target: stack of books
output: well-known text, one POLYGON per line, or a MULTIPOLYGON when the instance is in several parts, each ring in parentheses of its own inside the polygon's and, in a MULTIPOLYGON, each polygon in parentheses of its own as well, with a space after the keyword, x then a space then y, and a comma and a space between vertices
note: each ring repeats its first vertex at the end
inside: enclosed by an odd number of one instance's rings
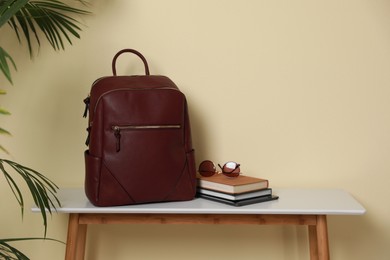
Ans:
POLYGON ((243 175, 233 178, 226 177, 222 174, 216 174, 210 177, 204 177, 198 174, 197 177, 197 196, 207 199, 231 205, 236 206, 242 206, 262 202, 278 199, 278 196, 272 194, 272 190, 269 186, 269 181, 266 179, 257 178, 243 175))

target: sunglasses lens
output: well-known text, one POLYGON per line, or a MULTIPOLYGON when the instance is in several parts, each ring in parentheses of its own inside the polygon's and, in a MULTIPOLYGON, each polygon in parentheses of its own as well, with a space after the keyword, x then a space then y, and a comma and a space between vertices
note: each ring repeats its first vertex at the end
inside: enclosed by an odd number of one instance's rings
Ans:
POLYGON ((239 176, 240 172, 240 165, 235 162, 227 162, 222 168, 222 172, 227 176, 231 177, 235 177, 239 176))
POLYGON ((216 169, 214 163, 211 161, 210 161, 206 160, 208 161, 203 161, 199 166, 199 174, 205 177, 209 177, 215 174, 216 173, 216 169))

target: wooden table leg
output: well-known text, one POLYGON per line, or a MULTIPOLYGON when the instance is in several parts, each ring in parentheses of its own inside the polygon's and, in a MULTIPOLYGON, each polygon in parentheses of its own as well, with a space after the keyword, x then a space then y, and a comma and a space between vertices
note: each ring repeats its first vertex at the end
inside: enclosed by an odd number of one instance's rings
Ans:
POLYGON ((310 256, 310 260, 318 260, 318 247, 317 232, 316 225, 310 225, 308 226, 309 236, 310 256))
POLYGON ((87 225, 85 224, 79 224, 79 214, 70 214, 69 217, 68 228, 67 241, 65 257, 65 260, 80 260, 84 259, 85 249, 86 236, 87 230, 87 225))
POLYGON ((86 237, 87 233, 87 225, 85 224, 79 224, 78 236, 77 243, 76 254, 75 259, 78 260, 84 260, 85 254, 86 237))
POLYGON ((310 259, 313 260, 329 260, 329 248, 328 239, 327 222, 326 215, 317 215, 316 219, 316 225, 309 225, 308 227, 309 235, 310 255, 310 259))
POLYGON ((329 254, 328 231, 327 228, 327 220, 326 215, 318 215, 317 218, 317 223, 316 228, 317 234, 318 250, 319 260, 329 260, 330 257, 329 254))

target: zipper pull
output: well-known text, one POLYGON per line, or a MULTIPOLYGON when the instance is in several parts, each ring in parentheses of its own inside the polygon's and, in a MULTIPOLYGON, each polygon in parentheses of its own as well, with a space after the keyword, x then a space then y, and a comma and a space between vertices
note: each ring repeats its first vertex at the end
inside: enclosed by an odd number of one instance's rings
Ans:
POLYGON ((89 145, 90 139, 91 126, 90 126, 86 129, 88 133, 87 136, 85 143, 87 147, 89 145))
POLYGON ((85 118, 87 117, 89 106, 90 100, 90 96, 88 96, 88 97, 84 99, 85 107, 84 113, 83 116, 85 118))
POLYGON ((120 150, 120 140, 121 136, 120 129, 118 126, 114 126, 113 128, 114 132, 114 136, 116 137, 116 152, 119 152, 120 150))

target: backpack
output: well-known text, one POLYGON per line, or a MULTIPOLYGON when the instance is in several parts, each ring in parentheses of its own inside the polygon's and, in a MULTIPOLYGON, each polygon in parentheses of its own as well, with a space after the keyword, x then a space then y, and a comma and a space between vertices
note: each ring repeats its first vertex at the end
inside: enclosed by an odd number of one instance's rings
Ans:
POLYGON ((99 78, 93 84, 89 95, 84 101, 86 105, 85 118, 89 112, 88 137, 86 143, 89 149, 85 151, 85 192, 87 197, 94 206, 113 206, 155 202, 192 200, 195 196, 196 190, 196 176, 194 151, 192 147, 189 115, 185 96, 167 76, 150 75, 148 65, 144 56, 136 50, 130 49, 125 49, 118 52, 114 57, 112 63, 113 76, 99 78), (143 60, 146 75, 122 76, 116 76, 116 60, 118 56, 126 52, 133 53, 143 60))

